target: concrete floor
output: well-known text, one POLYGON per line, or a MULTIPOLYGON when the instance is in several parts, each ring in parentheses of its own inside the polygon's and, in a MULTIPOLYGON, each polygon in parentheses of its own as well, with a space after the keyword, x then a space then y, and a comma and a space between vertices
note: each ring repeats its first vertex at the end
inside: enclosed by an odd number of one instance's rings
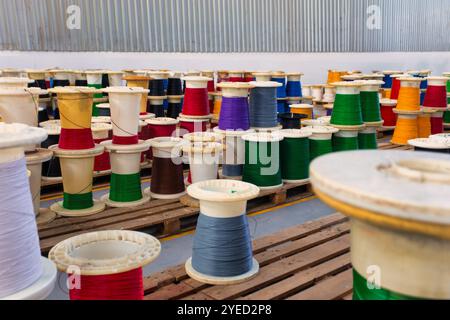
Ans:
MULTIPOLYGON (((312 220, 334 213, 335 211, 314 197, 310 197, 290 204, 277 207, 270 211, 258 212, 248 216, 252 239, 256 239, 276 232, 286 228, 312 220)), ((148 275, 157 271, 163 270, 169 267, 178 265, 185 262, 191 255, 194 231, 188 232, 161 240, 162 244, 162 248, 161 255, 152 263, 144 267, 144 275, 148 275)), ((66 285, 66 275, 58 272, 58 280, 54 290, 48 299, 55 300, 68 299, 68 291, 66 285)), ((108 192, 108 189, 94 192, 94 198, 99 198, 104 194, 108 192)), ((61 199, 55 199, 42 202, 42 207, 47 207, 52 203, 61 199)), ((147 187, 150 183, 144 183, 143 186, 147 187)))

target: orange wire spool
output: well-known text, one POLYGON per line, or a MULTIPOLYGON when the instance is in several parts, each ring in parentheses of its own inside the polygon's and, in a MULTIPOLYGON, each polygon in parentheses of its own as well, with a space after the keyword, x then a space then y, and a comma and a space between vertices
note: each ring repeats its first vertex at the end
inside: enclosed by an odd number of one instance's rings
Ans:
POLYGON ((430 113, 428 113, 424 112, 424 113, 418 115, 417 123, 418 125, 418 138, 428 138, 431 134, 431 128, 430 113))
POLYGON ((403 145, 407 145, 409 140, 418 138, 418 123, 417 114, 405 114, 399 113, 396 126, 391 142, 392 144, 403 145))
POLYGON ((419 78, 408 77, 404 77, 399 79, 401 83, 400 88, 396 109, 400 112, 404 111, 405 112, 415 112, 420 111, 420 84, 422 80, 419 78))
POLYGON ((349 74, 348 73, 347 71, 329 70, 328 71, 328 75, 327 84, 330 84, 334 82, 340 82, 341 80, 341 76, 349 74))
POLYGON ((391 95, 391 89, 382 89, 382 97, 388 99, 390 99, 391 95))

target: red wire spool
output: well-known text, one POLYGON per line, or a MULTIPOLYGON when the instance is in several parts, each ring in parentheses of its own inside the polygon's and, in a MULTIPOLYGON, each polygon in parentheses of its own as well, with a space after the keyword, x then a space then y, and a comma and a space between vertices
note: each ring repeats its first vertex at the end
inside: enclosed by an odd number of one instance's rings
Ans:
POLYGON ((230 82, 245 82, 245 71, 229 71, 228 80, 230 82))
MULTIPOLYGON (((110 140, 109 136, 112 129, 112 125, 107 123, 92 123, 92 131, 94 142, 99 145, 101 142, 110 140)), ((109 153, 105 151, 100 155, 95 157, 94 162, 94 172, 101 172, 110 170, 111 168, 109 153)))
MULTIPOLYGON (((158 118, 150 119, 146 120, 148 125, 149 139, 161 137, 165 137, 176 136, 177 127, 179 120, 171 118, 163 117, 158 118)), ((147 158, 152 160, 152 152, 151 147, 147 154, 147 158)))
POLYGON ((446 85, 448 78, 446 77, 427 77, 428 85, 423 104, 423 108, 438 108, 447 109, 447 92, 446 85))
POLYGON ((180 125, 180 135, 182 136, 187 133, 200 132, 204 132, 207 130, 207 126, 210 121, 210 119, 209 118, 203 119, 198 119, 182 117, 179 117, 180 125))
POLYGON ((139 232, 121 230, 112 230, 87 233, 64 240, 51 249, 49 257, 57 266, 59 270, 68 274, 69 295, 71 300, 143 300, 144 294, 143 284, 142 267, 148 264, 159 256, 161 249, 160 242, 152 236, 139 232))
POLYGON ((395 100, 397 100, 399 95, 401 85, 401 81, 398 79, 404 76, 408 76, 410 75, 396 74, 391 76, 392 80, 392 85, 390 99, 395 100))
POLYGON ((437 112, 432 114, 430 119, 431 127, 431 133, 432 135, 436 134, 443 133, 444 129, 443 120, 443 112, 437 112))
POLYGON ((382 99, 380 102, 380 109, 382 118, 384 121, 383 126, 386 127, 395 127, 396 125, 397 120, 397 116, 398 115, 393 112, 393 107, 394 109, 397 103, 397 101, 396 100, 388 99, 382 99))
POLYGON ((191 76, 183 78, 186 84, 185 93, 183 102, 182 113, 185 116, 189 116, 202 117, 210 115, 210 109, 208 97, 208 91, 207 87, 208 83, 211 79, 209 78, 197 76, 191 76))

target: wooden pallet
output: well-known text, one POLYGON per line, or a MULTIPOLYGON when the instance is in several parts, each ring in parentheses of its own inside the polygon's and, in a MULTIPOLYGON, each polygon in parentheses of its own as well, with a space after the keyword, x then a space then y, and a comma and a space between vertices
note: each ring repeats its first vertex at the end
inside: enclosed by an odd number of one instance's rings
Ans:
MULTIPOLYGON (((145 205, 133 208, 110 208, 98 214, 86 217, 60 217, 48 224, 39 226, 39 233, 41 249, 43 253, 48 252, 54 245, 63 240, 73 236, 92 231, 117 229, 136 230, 142 230, 158 237, 164 237, 195 228, 197 217, 199 213, 199 209, 185 206, 177 199, 173 200, 158 200, 154 199, 145 205)), ((300 183, 298 184, 286 184, 278 189, 261 191, 259 197, 248 202, 248 213, 272 208, 282 203, 287 203, 312 196, 312 192, 308 183, 300 183)))
POLYGON ((228 286, 213 286, 201 283, 188 277, 184 268, 184 264, 161 271, 150 275, 144 279, 145 298, 149 300, 224 300, 229 299, 252 300, 270 300, 274 299, 305 300, 318 299, 322 300, 339 299, 351 299, 352 289, 352 273, 350 259, 349 220, 342 215, 337 213, 314 221, 292 227, 259 239, 253 242, 254 256, 260 264, 260 270, 257 276, 246 282, 228 286))
POLYGON ((381 150, 413 150, 413 147, 409 145, 399 145, 393 144, 389 142, 385 142, 387 143, 379 143, 378 147, 380 151, 381 150))

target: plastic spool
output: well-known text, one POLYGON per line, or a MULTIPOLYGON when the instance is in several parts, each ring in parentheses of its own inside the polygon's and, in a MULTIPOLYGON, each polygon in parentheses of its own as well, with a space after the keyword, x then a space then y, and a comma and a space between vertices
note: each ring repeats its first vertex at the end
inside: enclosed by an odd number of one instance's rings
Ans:
POLYGON ((64 240, 52 248, 48 258, 54 261, 60 271, 72 275, 80 276, 80 289, 70 289, 71 300, 76 296, 81 296, 87 299, 93 299, 87 291, 95 293, 95 299, 101 300, 132 299, 143 299, 144 291, 142 283, 142 267, 152 262, 159 256, 161 249, 161 243, 152 236, 140 232, 121 230, 112 230, 87 233, 64 240), (140 277, 136 277, 133 282, 119 283, 121 274, 134 271, 140 272, 140 277), (123 296, 124 292, 116 292, 116 287, 126 286, 140 288, 135 296, 123 296), (98 276, 98 288, 89 286, 84 281, 89 279, 91 283, 95 281, 98 276), (76 294, 71 291, 76 290, 76 294))
POLYGON ((252 256, 252 247, 246 214, 246 207, 247 201, 258 196, 260 188, 248 183, 231 180, 210 180, 197 183, 188 187, 188 193, 192 197, 200 200, 200 213, 194 241, 192 258, 188 259, 185 265, 187 274, 192 278, 203 283, 215 285, 228 285, 240 283, 255 277, 259 270, 259 264, 252 256), (224 223, 240 225, 231 239, 229 231, 224 228, 224 223), (208 222, 212 223, 215 231, 212 235, 209 231, 208 222), (228 251, 233 249, 237 252, 230 256, 228 251), (219 243, 219 245, 215 245, 213 241, 219 243), (215 247, 208 248, 208 244, 215 247))
POLYGON ((303 73, 295 72, 291 73, 287 73, 286 75, 287 79, 286 89, 288 99, 296 98, 298 98, 297 99, 302 97, 301 78, 303 75, 303 73))
POLYGON ((215 86, 215 80, 214 82, 215 76, 215 72, 210 70, 206 70, 208 71, 201 71, 201 76, 206 77, 210 79, 208 82, 207 86, 209 103, 211 112, 212 114, 213 102, 213 98, 212 93, 214 93, 216 91, 215 86))
POLYGON ((159 199, 175 199, 179 198, 185 194, 185 188, 183 176, 183 167, 181 155, 182 153, 182 148, 186 141, 180 138, 174 137, 161 137, 148 140, 151 146, 153 155, 152 174, 151 186, 144 191, 150 194, 152 198, 159 199))
POLYGON ((168 108, 166 114, 166 116, 174 119, 178 118, 179 114, 180 115, 182 108, 182 98, 180 97, 176 97, 168 96, 168 108))
MULTIPOLYGON (((217 73, 217 83, 224 82, 228 81, 228 70, 218 70, 217 73)), ((217 88, 217 91, 221 91, 221 89, 219 88, 217 88)))
POLYGON ((165 111, 164 106, 167 99, 167 97, 165 96, 157 97, 153 96, 149 96, 148 98, 149 102, 149 106, 147 110, 149 112, 153 114, 157 117, 165 117, 165 111))
POLYGON ((286 107, 287 92, 286 91, 286 75, 285 73, 281 71, 276 71, 278 72, 273 72, 272 75, 271 81, 274 81, 282 84, 282 86, 278 87, 277 90, 278 112, 282 113, 287 112, 286 107))
POLYGON ((408 143, 409 145, 413 146, 415 151, 423 151, 450 154, 450 140, 447 133, 443 135, 439 134, 437 135, 433 135, 427 138, 420 138, 409 140, 408 143))
POLYGON ((248 97, 250 89, 254 88, 253 82, 249 83, 245 82, 224 82, 217 85, 218 87, 222 89, 222 100, 219 121, 219 128, 222 130, 248 130, 250 127, 250 119, 248 97))
MULTIPOLYGON (((0 123, 0 166, 7 170, 18 161, 22 161, 19 172, 17 172, 16 179, 17 185, 10 186, 10 193, 3 198, 1 210, 7 210, 8 219, 26 224, 26 228, 20 228, 12 235, 7 236, 12 241, 23 241, 22 238, 29 235, 19 233, 30 232, 36 233, 26 244, 23 250, 17 250, 14 255, 7 257, 3 256, 6 252, 2 250, 2 260, 7 258, 11 267, 6 270, 2 270, 0 277, 0 291, 2 291, 2 295, 0 299, 9 300, 43 300, 51 293, 55 285, 57 273, 56 268, 52 262, 45 258, 40 256, 39 240, 36 227, 29 227, 35 224, 35 216, 31 196, 26 198, 27 203, 21 201, 20 208, 28 210, 25 212, 18 212, 11 209, 17 205, 13 203, 9 204, 8 201, 18 200, 18 187, 22 179, 26 184, 26 170, 24 158, 24 147, 30 145, 34 145, 38 144, 45 139, 47 133, 43 129, 30 127, 23 124, 8 124, 0 123), (18 281, 13 281, 16 288, 6 288, 6 283, 14 279, 18 281), (31 270, 32 274, 23 275, 24 264, 31 270), (35 264, 40 262, 42 266, 40 268, 35 264), (28 222, 24 222, 25 216, 28 222)), ((9 231, 1 229, 0 233, 4 233, 9 231)), ((5 233, 1 236, 4 240, 5 233)))
POLYGON ((420 111, 415 112, 417 113, 399 113, 394 110, 397 114, 398 118, 397 119, 397 123, 391 142, 392 144, 403 145, 407 145, 407 141, 418 137, 418 115, 420 111))
POLYGON ((333 103, 335 99, 336 91, 335 87, 331 85, 326 85, 322 88, 324 88, 324 93, 323 95, 322 102, 331 103, 333 103))
MULTIPOLYGON (((57 146, 59 142, 59 138, 61 129, 60 125, 59 120, 50 120, 46 122, 40 123, 40 126, 46 130, 48 135, 47 139, 41 143, 41 147, 47 149, 51 146, 55 145, 57 146)), ((41 179, 44 181, 62 181, 59 159, 52 157, 49 161, 42 163, 42 175, 41 179)))
POLYGON ((241 137, 245 142, 245 161, 243 169, 242 180, 256 185, 262 190, 278 188, 283 185, 280 167, 280 143, 284 138, 277 133, 251 133, 241 137))
POLYGON ((245 82, 245 71, 241 70, 231 70, 229 71, 228 72, 228 81, 231 82, 245 82))
POLYGON ((310 120, 311 119, 304 120, 303 119, 301 123, 302 127, 313 126, 330 126, 330 118, 332 117, 326 116, 325 117, 321 117, 316 119, 310 120))
POLYGON ((446 77, 427 77, 428 85, 423 106, 423 108, 431 108, 443 110, 447 109, 448 104, 447 99, 446 85, 448 78, 446 77))
POLYGON ((146 122, 149 126, 149 138, 164 137, 174 136, 176 135, 176 131, 177 125, 179 122, 179 120, 171 118, 154 118, 146 120, 146 122))
POLYGON ((311 164, 311 181, 316 193, 322 201, 337 210, 351 217, 351 256, 354 273, 354 299, 450 299, 450 274, 447 267, 450 263, 450 256, 442 253, 450 251, 450 209, 448 198, 450 192, 449 177, 450 167, 447 155, 417 152, 381 151, 353 152, 334 154, 321 158, 311 164), (380 289, 368 289, 367 280, 373 273, 373 265, 383 272, 378 282, 380 289), (336 163, 340 163, 340 169, 336 171, 336 163), (441 272, 430 272, 430 270, 441 270, 441 272))
POLYGON ((302 97, 312 97, 311 85, 303 85, 302 88, 302 97))
MULTIPOLYGON (((34 81, 30 83, 28 83, 28 87, 35 87, 39 88, 43 90, 47 90, 48 88, 45 79, 45 74, 46 74, 45 70, 40 70, 26 69, 29 80, 30 79, 34 81)), ((49 96, 48 94, 44 94, 39 97, 42 99, 47 103, 49 102, 49 96)))
POLYGON ((243 165, 245 162, 245 143, 243 139, 242 141, 242 136, 255 132, 255 130, 251 129, 245 131, 241 130, 222 130, 218 127, 214 127, 213 131, 221 136, 225 150, 224 154, 222 170, 222 176, 233 178, 242 176, 243 165))
POLYGON ((161 71, 149 71, 147 74, 151 77, 150 84, 149 82, 150 93, 148 98, 149 100, 149 105, 147 111, 151 112, 157 117, 165 117, 165 103, 167 99, 165 92, 164 86, 164 82, 167 81, 170 74, 169 72, 161 71))
POLYGON ((190 170, 190 183, 195 183, 208 180, 217 179, 218 175, 218 167, 223 149, 222 144, 215 142, 201 142, 198 141, 194 142, 190 142, 183 146, 183 151, 189 164, 190 170))
POLYGON ((356 130, 345 130, 343 129, 338 132, 336 132, 333 136, 333 151, 335 152, 344 151, 357 150, 359 149, 358 142, 358 131, 356 130))
POLYGON ((381 99, 380 102, 380 108, 381 116, 383 120, 383 124, 382 128, 385 129, 394 129, 396 125, 397 117, 397 116, 393 111, 397 104, 397 100, 385 99, 381 99))
MULTIPOLYGON (((92 129, 93 137, 95 144, 99 144, 110 139, 110 132, 112 129, 112 125, 109 123, 92 123, 92 129)), ((105 150, 101 155, 95 157, 94 164, 94 172, 101 173, 105 173, 111 171, 111 166, 110 162, 109 155, 105 150)))
POLYGON ((0 70, 0 73, 1 77, 24 77, 26 74, 26 70, 11 68, 4 68, 0 70))
POLYGON ((365 126, 362 119, 360 92, 361 83, 355 82, 339 82, 331 84, 336 87, 336 95, 330 124, 340 129, 359 129, 365 126))
POLYGON ((328 73, 327 84, 331 84, 335 82, 339 82, 343 79, 341 77, 345 75, 348 75, 348 72, 344 71, 334 70, 328 70, 328 73))
POLYGON ((222 101, 222 93, 220 92, 216 92, 212 94, 214 99, 213 114, 213 118, 217 119, 218 121, 220 118, 220 113, 222 101))
POLYGON ((314 117, 313 114, 313 105, 305 104, 294 104, 290 106, 290 109, 291 113, 295 114, 299 114, 306 115, 306 120, 315 118, 314 117))
POLYGON ((102 197, 101 200, 111 207, 133 207, 142 205, 149 201, 150 197, 142 193, 140 172, 141 154, 150 148, 150 143, 145 141, 140 140, 138 144, 126 145, 115 145, 110 141, 106 141, 101 143, 109 154, 111 163, 111 181, 110 192, 102 197))
POLYGON ((422 109, 422 113, 418 114, 417 118, 417 122, 418 138, 428 138, 431 134, 431 112, 428 110, 422 109))
POLYGON ((339 81, 355 81, 363 79, 363 75, 359 74, 348 74, 340 77, 342 79, 339 81))
MULTIPOLYGON (((93 70, 91 71, 86 71, 87 82, 87 86, 90 87, 94 88, 98 90, 102 89, 103 87, 102 83, 103 75, 104 71, 100 70, 93 70)), ((94 96, 92 111, 92 116, 96 116, 100 115, 97 106, 100 102, 101 103, 106 101, 103 99, 103 93, 100 91, 98 91, 94 96)))
POLYGON ((70 86, 71 85, 70 80, 72 76, 73 72, 72 70, 57 69, 53 69, 48 71, 50 75, 53 80, 53 88, 60 87, 70 86))
POLYGON ((208 82, 212 79, 207 77, 195 76, 189 76, 182 79, 185 81, 185 93, 183 102, 182 113, 180 116, 194 118, 202 118, 209 117, 210 111, 208 96, 208 88, 207 90, 208 82))
POLYGON ((180 116, 178 119, 179 121, 180 132, 180 136, 182 136, 187 133, 198 132, 203 132, 207 130, 208 125, 210 121, 210 118, 201 118, 203 119, 195 118, 189 118, 180 116))
POLYGON ((144 93, 148 93, 148 89, 144 89, 139 87, 110 87, 102 90, 108 93, 109 97, 111 113, 111 119, 113 127, 113 143, 126 145, 131 144, 136 144, 138 140, 139 114, 139 110, 140 102, 144 93))
POLYGON ((50 89, 49 92, 57 94, 58 100, 58 104, 61 120, 61 134, 59 142, 59 148, 64 149, 73 150, 93 148, 94 144, 92 136, 91 125, 92 110, 93 96, 96 91, 94 88, 80 87, 57 87, 59 88, 50 89))
POLYGON ((329 126, 308 126, 301 129, 303 132, 312 133, 309 137, 310 143, 310 161, 312 161, 318 157, 333 152, 333 147, 332 138, 333 134, 338 132, 339 129, 329 126))
POLYGON ((139 107, 140 113, 141 114, 146 114, 147 112, 147 105, 148 97, 149 89, 148 91, 149 83, 149 82, 151 78, 147 76, 138 76, 136 75, 132 76, 126 76, 122 78, 126 81, 127 87, 134 88, 141 88, 145 91, 141 91, 140 108, 139 107))
POLYGON ((323 85, 311 85, 311 94, 313 98, 313 101, 322 101, 323 97, 323 85))
POLYGON ((253 75, 253 71, 245 71, 244 76, 244 82, 248 82, 255 81, 255 77, 253 75))
POLYGON ((111 123, 111 117, 109 116, 96 116, 91 118, 91 123, 111 123))
POLYGON ((169 76, 168 81, 167 95, 170 99, 170 97, 175 97, 182 98, 183 96, 183 91, 182 87, 181 74, 179 73, 173 73, 173 74, 169 76))
POLYGON ((301 127, 301 120, 307 118, 307 115, 303 114, 285 113, 284 113, 278 115, 281 124, 283 129, 300 129, 301 127))
POLYGON ((384 76, 383 81, 384 83, 381 88, 388 89, 392 88, 393 81, 392 79, 392 75, 401 73, 401 71, 389 70, 385 70, 387 71, 382 71, 382 73, 384 76))
POLYGON ((124 85, 123 76, 123 72, 119 71, 106 71, 107 75, 108 75, 109 85, 111 87, 115 87, 122 86, 124 85))
POLYGON ((367 150, 378 149, 377 136, 377 128, 375 127, 367 127, 358 132, 358 149, 363 150, 367 150))
POLYGON ((250 89, 249 108, 249 112, 250 126, 253 128, 273 127, 278 126, 276 91, 283 84, 273 81, 252 81, 248 83, 254 87, 250 89))
POLYGON ((17 77, 0 77, 0 88, 27 88, 30 83, 33 83, 33 80, 29 78, 17 77))
POLYGON ((108 117, 112 116, 111 115, 110 110, 110 104, 108 103, 101 103, 96 105, 97 111, 97 116, 108 117))
POLYGON ((313 133, 295 129, 285 129, 278 132, 284 139, 280 142, 280 150, 281 170, 282 178, 284 183, 301 183, 309 181, 309 164, 310 160, 309 147, 309 138, 313 133))
POLYGON ((86 72, 81 70, 76 70, 75 72, 74 70, 75 80, 75 86, 86 86, 88 85, 86 72))
POLYGON ((253 72, 252 75, 254 76, 255 80, 255 81, 260 82, 271 81, 272 73, 270 72, 253 72))
POLYGON ((390 77, 392 77, 392 86, 389 99, 398 100, 399 96, 400 89, 401 87, 401 83, 400 78, 410 78, 412 77, 408 74, 403 74, 399 73, 401 74, 394 74, 390 77))
POLYGON ((100 212, 105 209, 105 204, 96 200, 92 200, 92 190, 94 163, 94 158, 104 152, 104 146, 95 145, 95 148, 80 150, 68 150, 62 149, 57 146, 53 146, 48 149, 53 151, 56 157, 59 157, 63 180, 64 200, 53 204, 49 209, 61 216, 74 217, 79 217, 92 215, 100 212))
POLYGON ((360 90, 362 116, 365 126, 371 126, 378 127, 382 126, 383 122, 381 117, 380 106, 379 92, 383 81, 377 80, 362 80, 360 90))
POLYGON ((38 126, 38 117, 39 95, 48 92, 39 88, 18 88, 10 87, 8 88, 0 88, 0 113, 4 122, 9 123, 22 123, 34 127, 38 126))

